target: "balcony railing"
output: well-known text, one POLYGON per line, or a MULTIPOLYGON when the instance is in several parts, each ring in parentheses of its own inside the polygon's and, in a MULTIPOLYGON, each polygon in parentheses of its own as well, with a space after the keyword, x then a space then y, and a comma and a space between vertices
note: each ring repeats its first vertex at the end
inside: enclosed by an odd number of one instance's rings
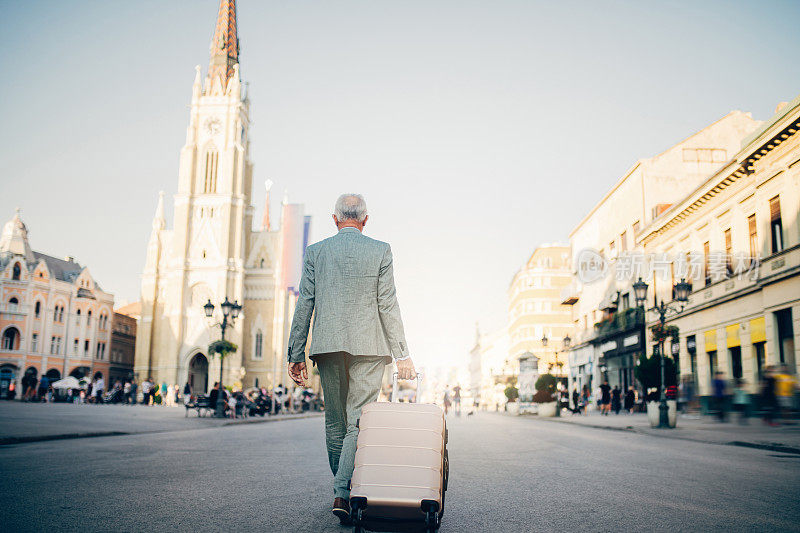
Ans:
POLYGON ((16 304, 4 303, 0 305, 0 313, 2 313, 6 319, 11 318, 27 315, 29 310, 29 305, 16 304))
POLYGON ((642 308, 633 308, 614 313, 610 320, 601 321, 595 324, 595 329, 597 336, 606 336, 630 330, 638 327, 642 327, 644 323, 644 313, 642 308))

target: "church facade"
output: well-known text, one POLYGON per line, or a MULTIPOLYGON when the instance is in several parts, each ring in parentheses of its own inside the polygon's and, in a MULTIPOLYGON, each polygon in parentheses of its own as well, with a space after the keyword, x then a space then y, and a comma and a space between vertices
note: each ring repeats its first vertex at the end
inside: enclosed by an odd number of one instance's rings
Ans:
POLYGON ((221 0, 213 39, 208 73, 203 77, 198 65, 192 89, 189 124, 179 163, 178 190, 174 198, 174 228, 166 229, 163 192, 159 197, 143 269, 141 291, 141 317, 138 326, 134 372, 139 381, 151 377, 158 383, 191 383, 195 392, 206 392, 220 376, 219 357, 208 355, 208 344, 220 338, 221 304, 226 298, 243 306, 239 318, 226 329, 225 338, 237 344, 238 350, 224 359, 223 384, 243 387, 275 385, 285 381, 285 348, 303 252, 307 243, 310 220, 303 215, 303 205, 282 203, 278 228, 270 225, 269 207, 270 181, 266 183, 264 217, 260 224, 254 227, 253 168, 249 155, 250 102, 243 89, 240 74, 235 0, 221 0), (209 301, 215 305, 215 318, 207 319, 203 307, 209 301))

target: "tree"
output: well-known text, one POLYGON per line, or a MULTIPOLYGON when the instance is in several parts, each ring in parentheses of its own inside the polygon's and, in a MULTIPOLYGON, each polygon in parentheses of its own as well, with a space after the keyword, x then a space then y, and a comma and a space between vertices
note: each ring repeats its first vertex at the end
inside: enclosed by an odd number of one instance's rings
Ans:
POLYGON ((552 394, 556 391, 557 383, 556 378, 552 375, 548 373, 543 375, 539 377, 535 383, 535 389, 538 391, 543 391, 543 390, 552 394))
MULTIPOLYGON (((634 373, 636 378, 642 385, 646 394, 648 389, 656 388, 658 395, 660 392, 661 371, 660 369, 660 355, 654 355, 648 358, 645 353, 641 353, 638 360, 634 373)), ((664 380, 667 387, 677 385, 677 371, 675 361, 670 357, 665 357, 664 364, 664 380)))
POLYGON ((519 390, 515 387, 510 385, 503 391, 506 397, 509 402, 514 402, 518 399, 519 395, 519 390))

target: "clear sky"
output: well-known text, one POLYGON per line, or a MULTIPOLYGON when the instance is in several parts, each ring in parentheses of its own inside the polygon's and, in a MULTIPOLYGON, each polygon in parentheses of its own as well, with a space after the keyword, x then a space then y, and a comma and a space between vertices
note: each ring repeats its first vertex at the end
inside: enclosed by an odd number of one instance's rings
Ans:
MULTIPOLYGON (((242 76, 250 85, 252 121, 251 135, 259 221, 264 179, 275 181, 274 213, 284 189, 313 216, 313 240, 333 234, 330 212, 339 192, 363 192, 371 212, 367 234, 393 244, 400 302, 412 352, 426 363, 466 361, 477 320, 487 329, 504 324, 507 286, 514 273, 540 242, 566 241, 570 230, 637 158, 654 155, 734 109, 751 111, 758 120, 770 117, 777 103, 800 94, 800 71, 794 62, 800 47, 800 1, 583 2, 428 0, 363 1, 239 0, 238 7, 242 76)), ((0 216, 6 221, 21 206, 34 249, 57 256, 74 255, 118 299, 138 300, 139 280, 158 190, 176 193, 179 151, 184 141, 195 64, 206 67, 217 7, 217 0, 2 1, 0 66, 0 155, 2 178, 0 216)))

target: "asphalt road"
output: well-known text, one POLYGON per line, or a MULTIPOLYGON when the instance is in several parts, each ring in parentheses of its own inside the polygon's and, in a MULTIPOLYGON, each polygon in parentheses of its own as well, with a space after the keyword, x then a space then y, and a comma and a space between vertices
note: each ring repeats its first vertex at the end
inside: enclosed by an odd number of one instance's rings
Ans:
MULTIPOLYGON (((800 531, 800 456, 750 449, 684 441, 492 414, 449 419, 451 477, 442 532, 503 531, 800 531)), ((3 531, 331 531, 344 532, 329 511, 332 500, 331 477, 324 454, 322 419, 314 418, 277 422, 117 436, 30 443, 0 447, 0 505, 3 531)))

